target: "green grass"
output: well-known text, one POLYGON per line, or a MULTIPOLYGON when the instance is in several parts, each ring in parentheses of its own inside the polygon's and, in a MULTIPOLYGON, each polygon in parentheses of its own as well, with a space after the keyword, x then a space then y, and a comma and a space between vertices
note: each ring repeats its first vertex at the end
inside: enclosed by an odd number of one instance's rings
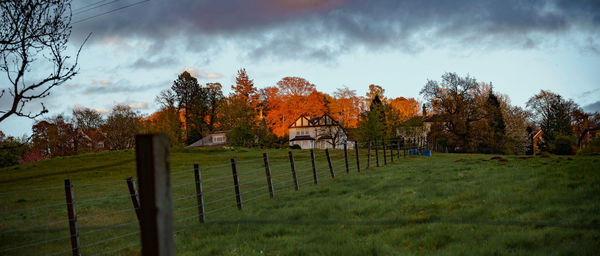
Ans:
MULTIPOLYGON (((177 253, 181 255, 400 255, 426 254, 545 255, 596 255, 600 249, 600 156, 569 156, 531 157, 464 154, 436 154, 432 157, 406 157, 382 167, 366 169, 366 157, 361 158, 362 173, 356 173, 354 157, 350 163, 350 174, 345 173, 342 152, 332 151, 337 178, 331 180, 323 151, 316 152, 319 184, 313 185, 308 151, 294 151, 300 184, 300 190, 294 192, 286 150, 268 150, 275 184, 275 199, 269 199, 267 190, 261 150, 232 150, 224 149, 192 150, 180 149, 172 151, 171 158, 177 253), (218 166, 202 169, 208 224, 199 225, 196 215, 192 166, 196 162, 204 166, 218 166), (243 211, 236 210, 229 161, 230 157, 237 157, 244 202, 243 211)), ((74 183, 82 245, 84 255, 103 253, 122 255, 135 255, 139 253, 138 227, 124 179, 135 174, 134 151, 121 151, 54 159, 25 165, 0 169, 0 255, 43 255, 70 249, 69 239, 65 239, 16 250, 5 250, 40 241, 69 238, 64 195, 63 180, 69 177, 74 183), (57 204, 52 207, 22 211, 18 209, 57 204)))

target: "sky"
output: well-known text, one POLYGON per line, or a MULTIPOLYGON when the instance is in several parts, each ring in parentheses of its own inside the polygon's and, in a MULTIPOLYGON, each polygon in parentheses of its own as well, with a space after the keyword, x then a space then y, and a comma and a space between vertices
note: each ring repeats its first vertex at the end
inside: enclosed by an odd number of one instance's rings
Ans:
MULTIPOLYGON (((345 86, 364 96, 370 83, 384 87, 386 97, 412 97, 421 100, 419 93, 427 80, 439 80, 445 72, 454 72, 462 76, 469 75, 482 82, 492 83, 495 91, 509 96, 512 104, 524 107, 527 100, 542 89, 550 90, 574 101, 588 112, 600 112, 600 0, 538 0, 519 1, 515 0, 434 0, 430 1, 376 0, 239 0, 205 1, 183 0, 73 0, 72 32, 67 52, 74 55, 90 32, 90 38, 83 46, 79 60, 79 73, 71 80, 53 89, 50 96, 27 106, 28 111, 39 111, 41 101, 49 110, 48 117, 58 114, 70 114, 74 108, 87 107, 106 113, 116 104, 126 104, 143 114, 149 114, 159 109, 154 97, 162 90, 169 88, 180 73, 187 70, 202 83, 220 82, 227 96, 239 69, 244 68, 258 88, 273 86, 284 76, 300 76, 313 83, 319 91, 330 93, 345 86)), ((0 128, 5 134, 15 136, 29 135, 34 120, 13 116, 0 123, 0 128)), ((42 64, 32 68, 28 78, 32 81, 46 73, 50 66, 42 64)), ((5 75, 0 73, 0 87, 7 87, 5 75)), ((10 104, 8 98, 1 98, 0 109, 10 104)))

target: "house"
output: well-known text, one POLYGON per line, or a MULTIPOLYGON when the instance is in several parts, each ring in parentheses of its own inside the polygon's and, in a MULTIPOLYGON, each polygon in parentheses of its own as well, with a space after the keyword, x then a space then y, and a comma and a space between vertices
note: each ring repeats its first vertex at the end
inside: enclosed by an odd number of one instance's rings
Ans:
POLYGON ((583 147, 587 146, 597 135, 600 130, 600 124, 597 124, 593 126, 585 129, 581 134, 578 139, 578 146, 582 148, 583 147))
POLYGON ((215 147, 224 146, 228 144, 229 143, 228 136, 230 131, 216 131, 212 133, 193 143, 187 146, 188 147, 215 147))
MULTIPOLYGON (((346 130, 339 125, 340 124, 327 114, 322 115, 322 116, 309 118, 309 117, 303 115, 296 119, 296 121, 289 126, 289 146, 297 145, 304 149, 329 149, 333 148, 338 149, 343 149, 343 145, 347 143, 348 136, 346 130)), ((353 143, 348 143, 348 148, 353 148, 353 143)))
POLYGON ((539 130, 531 137, 532 141, 533 155, 535 155, 541 151, 541 148, 540 148, 544 141, 542 135, 543 137, 543 132, 542 130, 539 130))

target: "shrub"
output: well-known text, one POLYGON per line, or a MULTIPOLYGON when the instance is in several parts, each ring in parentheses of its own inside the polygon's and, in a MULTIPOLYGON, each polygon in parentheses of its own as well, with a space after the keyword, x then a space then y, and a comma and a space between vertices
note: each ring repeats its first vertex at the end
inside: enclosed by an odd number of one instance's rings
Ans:
POLYGON ((557 154, 558 155, 568 155, 573 154, 573 148, 575 145, 575 141, 573 137, 571 136, 558 136, 554 141, 553 149, 553 153, 557 154))
POLYGON ((295 144, 294 144, 290 146, 290 149, 301 149, 301 147, 299 145, 295 144))

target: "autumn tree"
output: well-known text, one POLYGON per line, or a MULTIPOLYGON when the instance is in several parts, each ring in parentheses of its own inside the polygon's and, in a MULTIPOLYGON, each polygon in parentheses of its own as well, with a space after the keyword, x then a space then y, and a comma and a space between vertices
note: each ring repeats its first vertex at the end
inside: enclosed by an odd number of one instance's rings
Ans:
POLYGON ((385 95, 384 97, 385 89, 382 87, 378 85, 372 84, 370 86, 369 84, 369 89, 366 94, 365 99, 369 104, 377 97, 383 102, 387 101, 386 100, 385 95))
POLYGON ((360 112, 360 98, 356 94, 356 90, 351 90, 347 87, 339 88, 334 92, 334 96, 330 104, 330 113, 343 127, 350 128, 356 128, 358 123, 360 112))
POLYGON ((258 102, 258 98, 259 96, 257 88, 255 87, 252 79, 250 79, 245 69, 240 69, 236 78, 236 83, 231 86, 232 92, 231 97, 242 101, 247 103, 250 107, 255 107, 258 102))
POLYGON ((297 119, 300 115, 315 116, 320 116, 328 111, 325 100, 326 96, 323 93, 316 91, 315 86, 304 78, 296 77, 284 77, 277 83, 277 87, 268 87, 264 89, 267 110, 266 119, 273 132, 278 136, 284 136, 288 134, 288 126, 297 119))
POLYGON ((32 126, 32 139, 33 148, 38 149, 45 156, 49 157, 68 156, 76 154, 78 150, 79 137, 72 123, 62 115, 58 115, 38 121, 32 126))
POLYGON ((7 84, 0 87, 0 101, 8 103, 0 111, 0 122, 13 115, 31 118, 35 118, 47 112, 46 106, 40 101, 41 110, 30 112, 25 107, 48 96, 53 88, 62 84, 76 75, 78 71, 77 64, 80 48, 72 64, 67 62, 70 57, 64 54, 71 34, 71 0, 6 0, 0 2, 0 62, 0 70, 4 71, 8 77, 7 84), (38 69, 48 70, 47 75, 30 75, 38 69))

